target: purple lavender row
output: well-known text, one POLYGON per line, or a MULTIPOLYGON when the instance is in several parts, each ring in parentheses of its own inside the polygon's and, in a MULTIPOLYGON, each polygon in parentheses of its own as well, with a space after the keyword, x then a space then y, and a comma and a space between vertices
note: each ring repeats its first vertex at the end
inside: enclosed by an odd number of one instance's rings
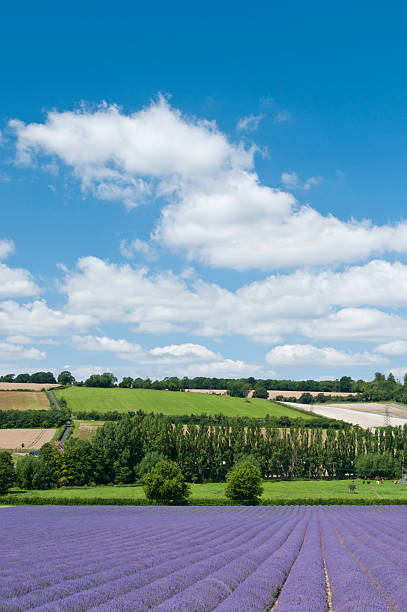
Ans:
MULTIPOLYGON (((185 549, 185 554, 179 555, 173 560, 165 561, 164 557, 149 559, 144 555, 144 563, 148 564, 149 568, 133 566, 131 575, 124 578, 122 572, 118 578, 115 572, 91 575, 79 580, 64 582, 55 586, 43 589, 19 598, 13 598, 7 601, 5 609, 23 610, 45 605, 49 602, 53 602, 48 609, 54 609, 57 601, 60 609, 84 609, 97 603, 101 603, 126 591, 136 588, 174 572, 187 566, 201 562, 211 555, 222 554, 233 554, 222 551, 228 551, 233 543, 226 537, 220 546, 218 542, 211 547, 207 539, 205 544, 200 552, 191 552, 185 549), (66 601, 61 601, 63 597, 66 601)), ((249 540, 256 533, 260 531, 261 526, 256 526, 248 529, 244 525, 236 536, 239 543, 242 539, 249 540)))
MULTIPOLYGON (((198 604, 201 611, 211 610, 230 594, 233 590, 265 561, 283 545, 296 523, 294 519, 285 523, 278 532, 268 530, 269 536, 264 531, 258 542, 252 542, 250 546, 244 546, 241 550, 241 555, 203 579, 198 581, 157 606, 158 597, 155 601, 155 610, 163 612, 170 611, 185 611, 197 609, 198 604)), ((127 596, 126 601, 133 601, 138 604, 147 605, 148 600, 141 600, 137 592, 132 595, 132 600, 127 596)))
POLYGON ((349 553, 341 543, 327 518, 325 513, 321 513, 321 529, 323 552, 325 557, 329 584, 332 597, 332 607, 335 612, 388 612, 388 608, 381 594, 358 564, 354 561, 349 553))
MULTIPOLYGON (((185 541, 185 547, 190 549, 192 543, 196 546, 201 539, 203 545, 208 546, 208 534, 211 534, 212 537, 216 539, 217 543, 220 543, 222 539, 222 535, 218 536, 215 532, 212 525, 211 529, 206 532, 200 534, 199 539, 195 534, 189 535, 185 541)), ((182 551, 182 546, 178 547, 178 546, 171 543, 169 549, 172 552, 178 548, 182 551)), ((157 554, 160 552, 160 546, 157 546, 154 542, 154 549, 157 554)), ((138 551, 141 560, 145 560, 145 554, 143 554, 143 551, 138 551)), ((117 551, 117 555, 120 556, 122 552, 122 548, 119 546, 117 551)), ((23 585, 19 582, 19 592, 22 593, 23 591, 22 589, 23 585)), ((165 547, 161 550, 161 554, 165 554, 166 552, 165 547)), ((55 575, 58 576, 59 572, 55 570, 58 568, 54 568, 55 575)), ((48 577, 45 575, 42 579, 47 581, 48 577)), ((233 535, 233 530, 231 530, 230 537, 233 535)), ((134 559, 130 557, 129 561, 134 561, 134 559)), ((185 532, 185 523, 182 528, 185 532)), ((227 539, 229 537, 223 536, 227 539)), ((13 583, 15 586, 15 579, 13 583)), ((76 542, 72 545, 75 546, 76 542)), ((52 580, 51 583, 56 581, 52 580)), ((240 526, 240 531, 242 528, 240 526)))
MULTIPOLYGON (((10 597, 14 595, 21 595, 41 586, 41 582, 48 586, 64 581, 85 576, 89 573, 95 574, 95 564, 99 573, 104 569, 112 570, 113 564, 119 576, 126 575, 122 568, 139 561, 144 565, 147 558, 151 566, 154 562, 154 558, 150 555, 153 547, 155 557, 160 558, 170 555, 170 558, 175 558, 185 549, 189 549, 193 543, 196 547, 202 542, 202 549, 207 548, 209 535, 219 543, 223 542, 221 533, 218 537, 214 529, 206 530, 198 536, 192 534, 181 539, 182 534, 185 530, 185 526, 174 534, 163 545, 157 544, 157 528, 155 538, 151 541, 149 546, 144 546, 134 551, 134 543, 130 542, 124 550, 119 540, 113 556, 106 555, 103 549, 103 557, 101 561, 99 552, 93 553, 93 561, 89 560, 89 547, 88 551, 88 563, 82 564, 76 560, 75 564, 49 563, 36 574, 28 576, 27 579, 17 581, 15 575, 7 580, 0 580, 0 597, 10 597), (74 568, 79 567, 79 572, 74 568)), ((75 550, 76 542, 71 544, 72 548, 67 550, 75 550)), ((224 535, 225 541, 228 541, 228 535, 224 535)), ((242 531, 243 527, 239 527, 238 532, 242 531)), ((162 533, 163 537, 166 537, 166 533, 162 533)), ((232 529, 229 538, 233 535, 232 529)))
MULTIPOLYGON (((8 558, 8 565, 3 569, 13 569, 12 555, 16 557, 15 565, 21 566, 22 559, 20 551, 26 544, 28 535, 32 543, 34 534, 37 541, 36 554, 41 555, 41 545, 48 540, 48 545, 43 546, 45 555, 51 559, 51 551, 55 549, 56 558, 61 558, 61 551, 60 538, 55 538, 55 545, 53 547, 49 537, 53 530, 47 520, 47 516, 46 509, 40 509, 44 511, 44 520, 41 526, 43 531, 33 526, 28 533, 24 533, 24 523, 27 518, 19 513, 18 523, 13 531, 13 524, 9 525, 9 529, 5 531, 2 540, 2 550, 7 552, 6 538, 11 529, 15 534, 16 528, 22 536, 24 542, 20 544, 14 537, 10 542, 10 552, 8 558)), ((99 522, 97 531, 93 534, 89 535, 89 531, 81 533, 81 537, 77 543, 78 557, 82 549, 85 552, 89 550, 89 545, 94 543, 95 539, 100 535, 101 524, 99 522)), ((64 525, 64 533, 70 536, 78 537, 78 524, 72 525, 72 519, 69 523, 72 533, 67 532, 67 525, 64 525)), ((154 521, 150 521, 143 530, 143 534, 148 529, 151 534, 157 533, 156 517, 154 521)), ((127 519, 125 527, 122 531, 122 538, 129 538, 129 525, 127 519)), ((105 532, 104 542, 107 543, 106 531, 107 519, 101 523, 105 532)), ((61 530, 61 522, 60 520, 58 526, 55 530, 56 534, 60 534, 61 530)), ((117 524, 114 536, 115 540, 118 541, 117 524)), ((178 527, 182 528, 178 520, 178 527)), ((208 522, 208 530, 211 526, 208 522)))
POLYGON ((382 555, 380 545, 375 550, 363 543, 362 538, 366 538, 366 533, 356 527, 352 527, 353 534, 341 521, 340 530, 340 536, 345 546, 350 552, 358 563, 377 585, 384 599, 388 602, 390 607, 403 611, 407 609, 407 583, 405 571, 401 569, 393 562, 386 558, 382 555))
POLYGON ((327 590, 321 547, 319 521, 317 511, 313 511, 303 544, 279 596, 275 608, 276 612, 319 612, 328 611, 327 590))
MULTIPOLYGON (((261 524, 257 526, 256 531, 252 529, 238 542, 239 548, 233 548, 233 541, 227 546, 216 549, 208 550, 203 554, 198 562, 191 564, 173 565, 170 572, 162 573, 155 576, 151 574, 147 576, 142 576, 138 584, 134 579, 120 585, 121 590, 117 592, 101 589, 95 589, 86 593, 86 604, 92 607, 97 606, 97 610, 112 609, 112 601, 114 597, 114 608, 119 611, 121 603, 128 610, 127 600, 131 599, 137 610, 141 610, 141 599, 152 599, 161 598, 170 596, 166 589, 184 588, 192 582, 226 563, 240 554, 242 543, 250 547, 256 544, 257 540, 264 538, 264 531, 261 524), (211 556, 211 552, 217 552, 217 554, 211 556)), ((78 610, 83 603, 83 593, 80 599, 75 596, 59 604, 65 606, 60 609, 78 610)), ((283 523, 275 523, 271 521, 267 527, 271 530, 280 529, 283 523)), ((45 606, 42 610, 49 610, 45 606)))
POLYGON ((277 597, 280 590, 286 579, 295 560, 299 553, 310 516, 310 508, 302 508, 303 518, 292 531, 280 549, 275 552, 255 571, 235 589, 231 595, 215 609, 219 612, 245 612, 254 611, 263 612, 270 609, 277 597))

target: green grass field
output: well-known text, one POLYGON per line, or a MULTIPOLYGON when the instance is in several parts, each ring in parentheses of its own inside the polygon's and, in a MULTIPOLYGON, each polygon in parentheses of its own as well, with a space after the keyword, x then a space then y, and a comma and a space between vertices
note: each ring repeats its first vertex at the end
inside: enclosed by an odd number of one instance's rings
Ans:
MULTIPOLYGON (((395 485, 390 481, 385 481, 383 485, 378 485, 372 480, 370 485, 362 485, 362 481, 356 481, 356 494, 349 494, 349 479, 341 481, 290 481, 264 482, 263 499, 304 499, 339 498, 354 501, 358 499, 369 500, 382 499, 390 501, 402 498, 407 502, 407 485, 395 485)), ((145 499, 144 491, 141 485, 135 486, 112 486, 78 487, 65 488, 41 491, 35 491, 15 492, 14 495, 27 498, 40 496, 45 499, 58 497, 87 498, 98 497, 108 499, 145 499)), ((192 484, 192 498, 199 499, 215 499, 224 497, 224 483, 192 484)))
POLYGON ((72 387, 72 388, 55 391, 56 398, 64 397, 73 413, 80 411, 95 411, 102 412, 113 411, 124 412, 141 410, 148 413, 153 412, 171 415, 198 414, 204 413, 211 415, 222 413, 226 416, 241 416, 264 417, 268 414, 275 417, 286 416, 292 418, 300 417, 308 420, 316 417, 312 414, 290 407, 259 399, 246 400, 242 398, 228 397, 222 397, 211 395, 176 392, 136 389, 127 389, 117 388, 111 389, 72 387))

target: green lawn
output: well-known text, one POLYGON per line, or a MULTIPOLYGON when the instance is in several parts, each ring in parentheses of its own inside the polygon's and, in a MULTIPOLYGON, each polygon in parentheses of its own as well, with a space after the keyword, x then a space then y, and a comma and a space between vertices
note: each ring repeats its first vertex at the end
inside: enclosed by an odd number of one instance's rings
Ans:
MULTIPOLYGON (((382 485, 378 485, 372 480, 370 485, 362 485, 362 481, 356 481, 356 494, 349 494, 349 479, 340 481, 290 481, 264 482, 263 499, 301 499, 340 498, 353 500, 358 499, 385 499, 389 501, 402 498, 407 502, 407 485, 394 485, 391 481, 387 481, 382 485)), ((27 498, 40 496, 46 499, 52 497, 93 498, 91 497, 126 499, 137 499, 144 498, 144 492, 142 486, 107 486, 66 488, 43 491, 36 491, 14 492, 19 499, 23 496, 27 498)), ((224 483, 211 483, 207 484, 192 484, 192 498, 216 499, 224 496, 224 483)))
POLYGON ((264 400, 258 399, 245 400, 244 398, 222 397, 211 395, 151 390, 114 388, 110 389, 73 387, 68 389, 58 390, 54 392, 57 398, 63 397, 67 400, 68 406, 74 413, 78 411, 95 411, 102 412, 113 411, 124 412, 141 410, 145 412, 153 412, 171 415, 198 414, 205 413, 211 415, 222 413, 226 416, 241 416, 264 417, 268 414, 275 417, 286 416, 292 418, 301 417, 308 420, 316 417, 312 414, 264 400))

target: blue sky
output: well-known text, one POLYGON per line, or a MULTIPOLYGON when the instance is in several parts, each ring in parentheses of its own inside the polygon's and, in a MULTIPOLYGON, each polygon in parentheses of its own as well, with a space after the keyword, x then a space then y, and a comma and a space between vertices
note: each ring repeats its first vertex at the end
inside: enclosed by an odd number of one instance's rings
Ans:
POLYGON ((405 205, 407 113, 405 6, 398 2, 385 9, 382 3, 219 3, 156 3, 142 7, 132 3, 70 3, 67 13, 47 2, 34 6, 28 2, 6 8, 1 24, 2 94, 0 101, 0 199, 2 208, 0 242, 0 372, 71 369, 79 379, 99 370, 134 376, 194 375, 311 378, 351 376, 371 379, 375 371, 407 372, 407 225, 405 205))

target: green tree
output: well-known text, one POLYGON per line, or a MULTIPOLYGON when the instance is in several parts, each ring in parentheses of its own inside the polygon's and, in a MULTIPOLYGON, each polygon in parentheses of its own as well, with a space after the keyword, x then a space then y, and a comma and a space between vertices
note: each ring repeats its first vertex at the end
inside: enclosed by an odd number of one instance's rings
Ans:
POLYGON ((393 455, 389 452, 385 452, 381 453, 368 453, 364 455, 360 455, 356 460, 355 465, 357 475, 363 477, 369 478, 382 477, 393 477, 396 470, 393 455))
POLYGON ((135 471, 136 474, 139 479, 143 480, 144 478, 158 463, 166 460, 165 456, 161 452, 157 451, 149 451, 143 458, 140 463, 136 466, 135 471))
POLYGON ((38 459, 31 455, 26 455, 21 457, 17 461, 15 471, 15 475, 18 486, 24 489, 33 489, 33 479, 35 472, 36 466, 38 459))
POLYGON ((39 460, 47 466, 49 482, 50 487, 56 486, 59 479, 61 475, 61 455, 59 451, 54 447, 52 443, 45 443, 39 451, 39 460))
POLYGON ((266 386, 263 384, 257 384, 254 389, 254 393, 253 397, 258 398, 264 399, 268 399, 268 394, 266 386))
POLYGON ((185 481, 184 477, 177 463, 170 461, 161 461, 153 467, 149 473, 144 477, 144 490, 147 498, 157 504, 180 505, 185 504, 191 492, 189 485, 185 481))
POLYGON ((120 383, 119 382, 119 387, 124 388, 132 388, 133 384, 133 379, 130 377, 124 377, 120 383))
POLYGON ((231 471, 227 472, 226 479, 227 483, 225 489, 225 496, 234 502, 247 505, 257 505, 262 494, 263 490, 260 468, 248 461, 237 464, 231 471))
POLYGON ((0 493, 6 493, 11 486, 13 485, 15 476, 13 462, 11 453, 8 451, 0 451, 0 493))
POLYGON ((67 371, 62 371, 58 376, 57 380, 59 384, 64 385, 71 385, 75 383, 75 379, 71 372, 67 371))
POLYGON ((227 387, 230 396, 235 397, 246 397, 250 388, 249 384, 248 383, 243 381, 236 380, 230 382, 227 387))

